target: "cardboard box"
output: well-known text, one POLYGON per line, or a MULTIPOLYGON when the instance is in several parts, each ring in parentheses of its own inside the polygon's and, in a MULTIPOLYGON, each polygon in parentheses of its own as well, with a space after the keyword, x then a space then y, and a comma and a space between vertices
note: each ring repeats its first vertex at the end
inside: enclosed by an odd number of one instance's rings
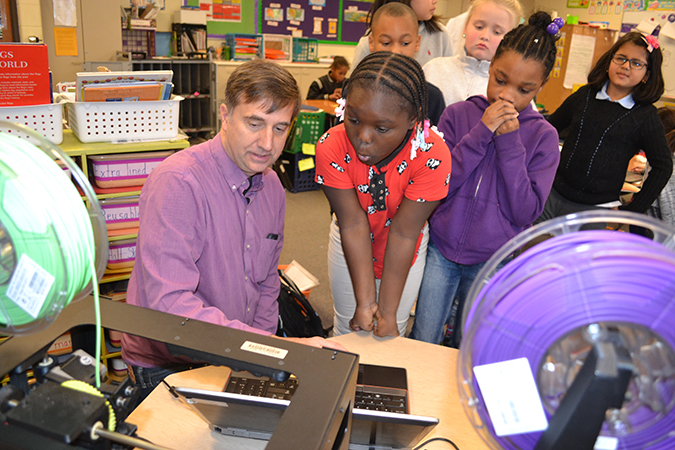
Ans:
POLYGON ((51 103, 51 87, 47 45, 38 44, 0 43, 0 106, 17 106, 40 105, 51 103))
POLYGON ((174 18, 173 23, 184 24, 193 24, 206 25, 207 19, 206 11, 200 10, 184 9, 180 9, 174 12, 174 18))

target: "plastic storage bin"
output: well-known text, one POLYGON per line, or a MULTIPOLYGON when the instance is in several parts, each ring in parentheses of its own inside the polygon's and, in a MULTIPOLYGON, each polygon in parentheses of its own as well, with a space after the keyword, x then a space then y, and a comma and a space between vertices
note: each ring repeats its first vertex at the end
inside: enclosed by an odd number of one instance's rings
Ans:
POLYGON ((178 132, 179 108, 182 97, 175 97, 171 100, 161 101, 115 102, 77 102, 67 103, 68 120, 73 131, 82 143, 121 141, 136 139, 170 139, 175 137, 178 132))
MULTIPOLYGON (((43 105, 38 105, 14 107, 0 107, 0 120, 22 124, 32 129, 41 134, 49 141, 57 145, 61 144, 63 139, 63 109, 61 104, 47 104, 43 105)), ((39 144, 36 140, 26 134, 17 134, 15 130, 0 126, 0 132, 5 132, 12 133, 20 138, 26 139, 35 145, 39 144)))
POLYGON ((320 110, 315 112, 305 111, 301 110, 287 139, 285 151, 291 153, 296 153, 301 152, 303 148, 303 144, 310 144, 315 146, 325 130, 325 121, 326 115, 324 111, 320 110))
POLYGON ((319 189, 319 185, 315 181, 315 157, 301 153, 289 153, 284 151, 275 165, 275 169, 282 183, 286 189, 294 193, 319 189), (308 165, 312 168, 307 169, 308 165))
POLYGON ((297 38, 293 37, 293 47, 292 60, 295 62, 318 62, 318 40, 309 38, 297 38))
POLYGON ((125 240, 115 241, 109 244, 107 268, 113 270, 129 268, 133 267, 135 262, 136 246, 136 239, 129 239, 125 240))
POLYGON ((230 58, 234 60, 249 60, 263 57, 262 48, 263 50, 263 36, 259 34, 239 34, 233 33, 231 34, 226 34, 226 42, 230 50, 230 58))
POLYGON ((280 61, 292 61, 292 51, 293 47, 292 43, 293 39, 292 36, 269 34, 263 34, 263 55, 265 59, 280 61))
POLYGON ((114 188, 132 186, 142 186, 145 182, 148 176, 160 163, 174 152, 173 150, 154 152, 131 153, 108 155, 88 155, 93 169, 89 172, 93 175, 95 184, 101 188, 114 188))
POLYGON ((135 228, 139 228, 139 196, 132 196, 130 197, 124 197, 104 199, 100 201, 107 229, 112 230, 135 228))

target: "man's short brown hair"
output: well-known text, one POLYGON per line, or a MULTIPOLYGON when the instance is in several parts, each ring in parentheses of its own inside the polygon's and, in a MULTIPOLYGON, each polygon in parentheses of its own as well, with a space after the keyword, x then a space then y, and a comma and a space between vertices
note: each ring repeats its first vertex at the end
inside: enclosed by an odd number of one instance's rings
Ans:
POLYGON ((268 114, 291 105, 294 107, 293 118, 298 114, 301 103, 301 98, 296 80, 286 69, 274 62, 263 60, 252 60, 241 65, 232 73, 227 82, 225 93, 225 103, 230 112, 242 102, 251 103, 264 102, 268 104, 268 114))

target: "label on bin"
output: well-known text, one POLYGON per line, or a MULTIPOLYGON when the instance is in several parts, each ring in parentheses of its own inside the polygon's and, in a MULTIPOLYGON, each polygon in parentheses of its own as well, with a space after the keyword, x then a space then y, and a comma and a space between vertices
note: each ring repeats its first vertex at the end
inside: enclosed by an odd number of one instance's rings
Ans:
POLYGON ((314 156, 316 153, 316 148, 315 144, 309 143, 303 143, 302 146, 302 153, 306 155, 309 155, 314 156))
POLYGON ((136 159, 135 160, 103 162, 101 161, 93 161, 94 176, 98 180, 102 181, 119 180, 137 178, 145 178, 166 158, 160 158, 136 159))
POLYGON ((306 158, 299 161, 298 162, 298 169, 300 172, 313 169, 315 168, 314 159, 310 157, 311 158, 306 158))
POLYGON ((132 243, 124 245, 116 246, 111 246, 109 249, 109 255, 108 259, 111 263, 113 261, 117 263, 131 261, 135 260, 136 243, 132 243))
POLYGON ((117 223, 130 222, 139 220, 139 203, 130 203, 128 204, 116 204, 113 206, 102 206, 102 211, 105 221, 109 223, 117 223))

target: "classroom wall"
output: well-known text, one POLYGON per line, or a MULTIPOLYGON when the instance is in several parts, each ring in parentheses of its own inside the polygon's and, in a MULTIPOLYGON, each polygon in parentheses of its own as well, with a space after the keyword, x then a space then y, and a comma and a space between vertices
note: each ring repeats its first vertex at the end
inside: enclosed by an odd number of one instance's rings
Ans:
POLYGON ((36 36, 43 40, 42 19, 40 7, 40 0, 17 0, 17 12, 19 24, 19 34, 21 42, 28 42, 28 36, 36 36))
MULTIPOLYGON (((20 38, 21 42, 28 42, 28 36, 37 36, 45 42, 45 29, 43 29, 43 23, 40 5, 40 0, 17 0, 17 6, 19 21, 20 38)), ((471 0, 439 0, 437 7, 437 14, 442 18, 444 22, 468 9, 471 0)), ((183 4, 183 0, 165 0, 166 8, 160 12, 157 18, 157 32, 170 32, 173 19, 173 13, 183 4)), ((562 15, 566 14, 566 0, 541 0, 535 5, 535 0, 521 0, 526 17, 536 7, 550 11, 556 10, 562 15)), ((344 56, 349 60, 353 59, 355 45, 319 44, 319 56, 330 56, 339 55, 344 56)), ((129 7, 130 0, 119 0, 119 6, 129 7)), ((221 40, 211 39, 210 44, 217 47, 221 44, 221 40)), ((120 19, 118 15, 111 15, 109 20, 118 23, 120 19)), ((115 60, 115 54, 111 51, 109 57, 101 58, 103 60, 115 60)), ((121 41, 119 47, 121 50, 121 41)))

